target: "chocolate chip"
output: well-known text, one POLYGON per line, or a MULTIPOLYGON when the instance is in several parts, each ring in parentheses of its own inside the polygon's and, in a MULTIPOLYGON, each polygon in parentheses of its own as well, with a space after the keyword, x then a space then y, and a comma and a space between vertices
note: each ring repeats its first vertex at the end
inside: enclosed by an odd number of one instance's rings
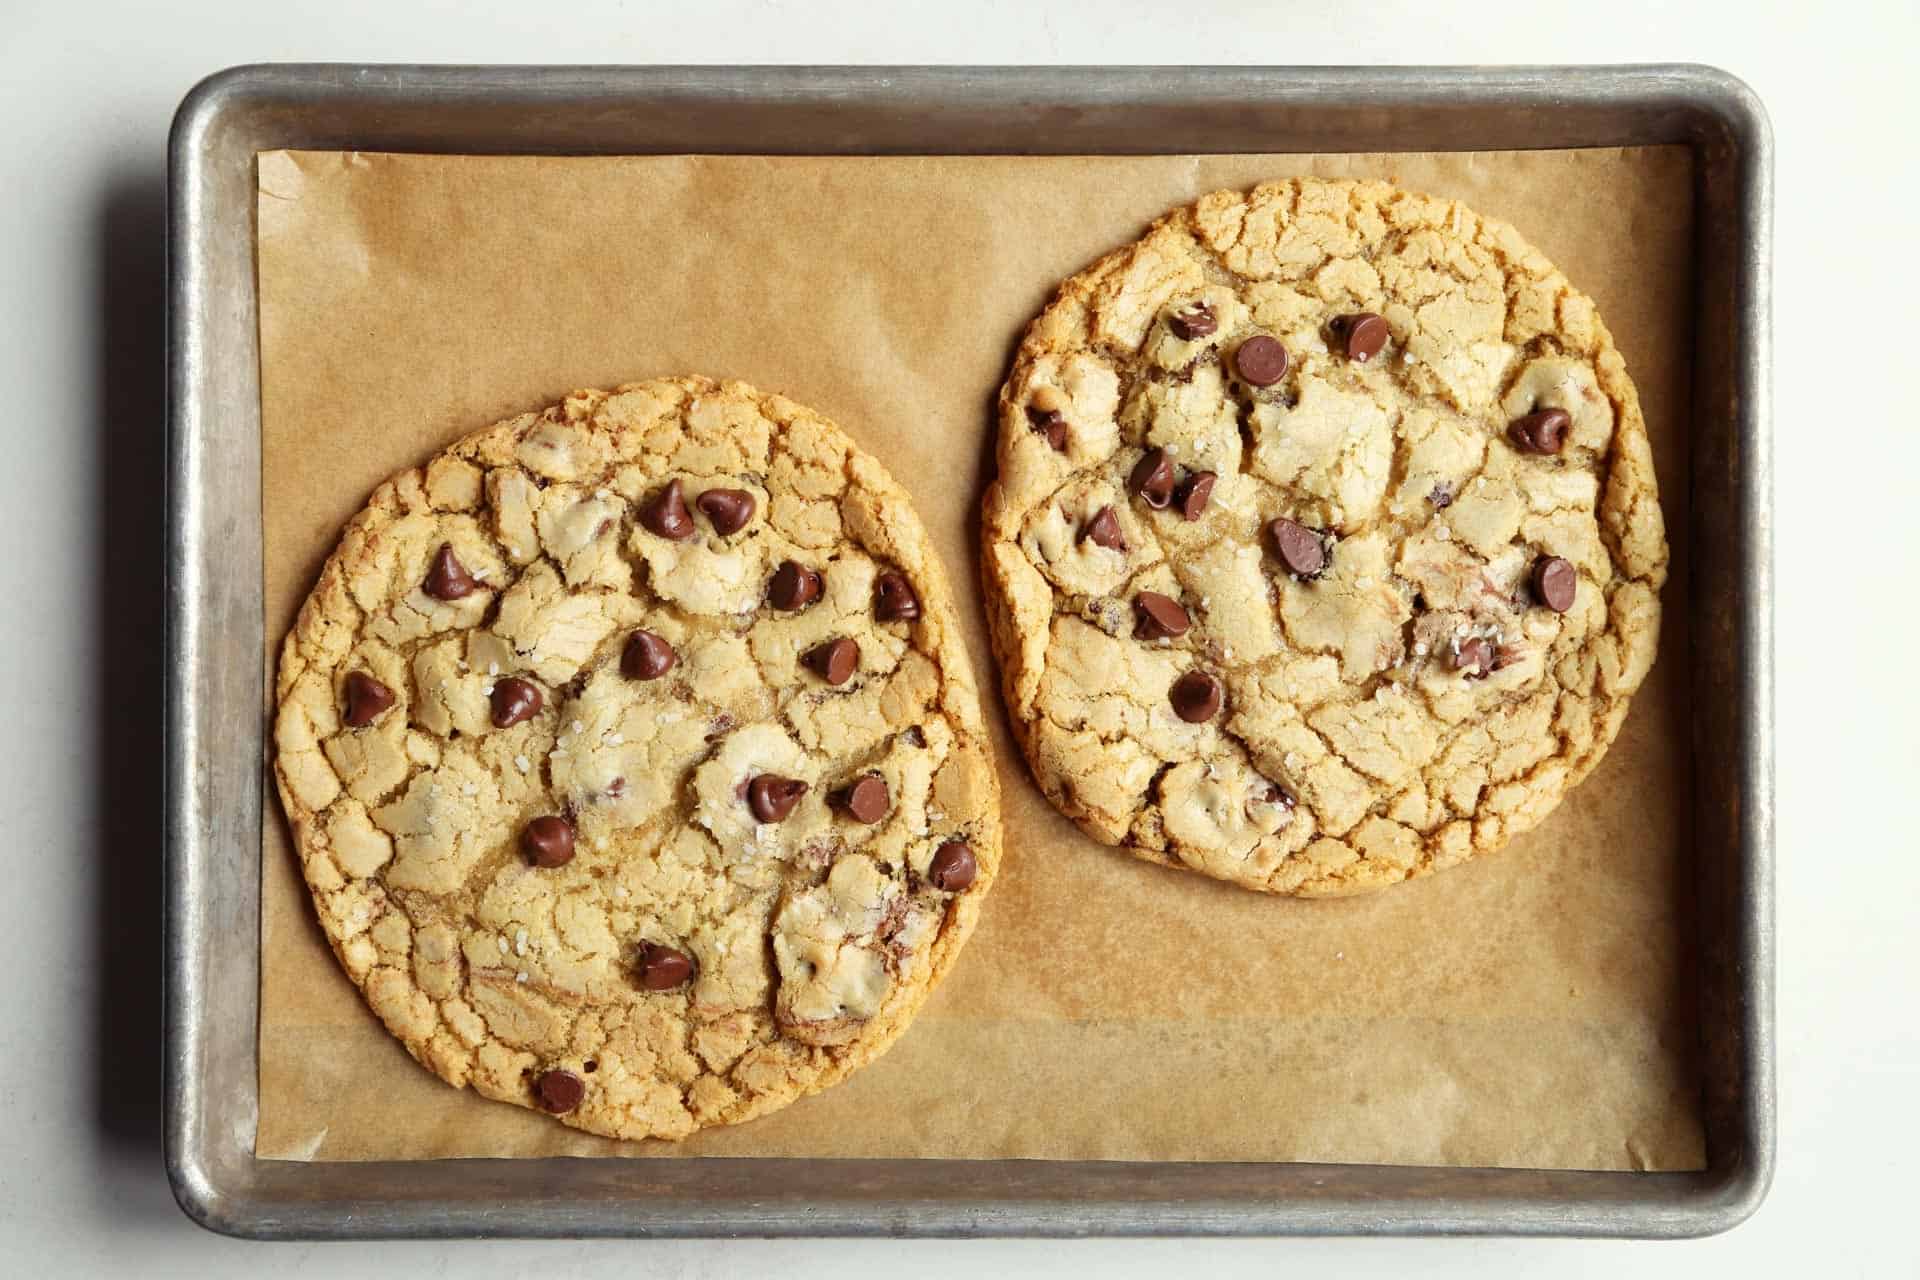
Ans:
POLYGON ((1509 424, 1507 435, 1514 446, 1522 452, 1541 455, 1551 455, 1560 453, 1571 425, 1571 417, 1565 409, 1550 408, 1522 416, 1509 424))
POLYGON ((1169 328, 1176 337, 1184 341, 1190 341, 1212 335, 1217 330, 1218 321, 1211 305, 1203 301, 1195 301, 1177 310, 1169 318, 1169 328))
POLYGON ((1187 723, 1203 723, 1213 718, 1219 711, 1222 700, 1222 690, 1218 681, 1206 672, 1188 671, 1173 683, 1169 691, 1169 700, 1178 716, 1187 723))
POLYGON ((857 821, 866 824, 876 823, 885 817, 890 807, 890 795, 886 782, 877 774, 865 774, 834 795, 834 804, 857 821))
POLYGON ((1474 637, 1458 643, 1454 648, 1452 659, 1453 669, 1461 672, 1469 679, 1484 678, 1495 666, 1495 646, 1488 638, 1474 637))
POLYGON ((1443 482, 1435 485, 1428 495, 1428 500, 1436 510, 1444 509, 1452 504, 1455 499, 1455 494, 1451 485, 1443 482))
POLYGON ((1342 343, 1346 357, 1357 363, 1365 363, 1382 350, 1390 336, 1390 329, 1382 317, 1374 313, 1359 313, 1337 317, 1331 324, 1334 335, 1342 343))
POLYGON ((1136 638, 1152 640, 1177 637, 1186 633, 1191 626, 1189 614, 1177 601, 1161 593, 1143 590, 1136 595, 1134 602, 1137 614, 1135 633, 1136 638))
POLYGON ((1283 345, 1276 339, 1267 335, 1258 335, 1244 341, 1236 352, 1234 359, 1236 369, 1242 379, 1253 386, 1262 387, 1272 386, 1283 378, 1289 366, 1289 356, 1283 345))
POLYGON ((696 500, 696 506, 708 519, 717 533, 723 536, 730 536, 746 526, 756 512, 756 501, 752 493, 744 490, 717 488, 704 491, 696 500))
POLYGON ((1161 447, 1146 452, 1135 465, 1129 477, 1129 488, 1153 509, 1163 509, 1170 504, 1174 488, 1174 470, 1167 451, 1161 447))
POLYGON ((352 728, 365 727, 394 705, 395 696, 389 687, 362 672, 354 671, 345 676, 344 689, 346 701, 344 723, 352 728))
POLYGON ((1044 436, 1051 448, 1057 452, 1065 452, 1068 438, 1068 428, 1062 412, 1057 409, 1042 409, 1036 404, 1030 404, 1026 411, 1032 429, 1044 436))
POLYGON ((542 710, 545 701, 539 688, 526 680, 514 676, 496 680, 490 699, 492 724, 497 728, 503 729, 530 719, 542 710))
POLYGON ((887 571, 875 579, 873 611, 876 619, 883 622, 916 620, 921 616, 921 605, 918 597, 905 575, 897 571, 887 571))
POLYGON ((620 668, 623 675, 630 679, 641 680, 653 680, 666 674, 676 664, 677 656, 671 645, 660 636, 645 630, 637 630, 628 639, 622 653, 620 668))
POLYGON ((927 880, 935 889, 945 892, 962 892, 973 884, 977 874, 977 860, 969 845, 964 840, 947 840, 939 846, 929 863, 927 880))
POLYGON ((1541 558, 1534 564, 1531 579, 1534 595, 1544 605, 1555 612, 1565 614, 1572 606, 1576 597, 1578 574, 1571 562, 1559 557, 1550 556, 1541 558))
POLYGON ((660 489, 643 505, 638 519, 642 526, 655 534, 673 540, 684 540, 693 536, 696 529, 684 499, 681 481, 676 477, 660 489))
POLYGON ((479 584, 455 555, 450 543, 443 543, 434 556, 423 584, 424 591, 436 600, 449 601, 463 598, 477 589, 479 584))
POLYGON ((748 804, 757 822, 764 824, 781 822, 788 817, 809 788, 804 781, 769 774, 755 776, 748 784, 748 804))
POLYGON ((1318 533, 1292 520, 1282 517, 1270 522, 1267 527, 1269 538, 1275 552, 1290 573, 1303 577, 1314 577, 1324 569, 1326 558, 1324 545, 1318 533))
POLYGON ((773 607, 783 610, 799 610, 814 602, 821 595, 823 587, 821 576, 818 572, 790 560, 782 563, 774 574, 769 587, 769 601, 773 607))
POLYGON ((1128 548, 1112 505, 1103 507, 1091 517, 1081 529, 1080 536, 1082 540, 1090 541, 1098 546, 1123 552, 1128 548))
POLYGON ((585 1098, 585 1082, 572 1073, 561 1069, 551 1069, 541 1074, 535 1082, 534 1089, 537 1102, 542 1109, 553 1114, 563 1114, 576 1109, 585 1098))
POLYGON ((523 829, 521 840, 522 849, 531 865, 542 868, 554 868, 562 866, 571 861, 575 853, 575 832, 572 824, 562 817, 549 815, 535 818, 523 829))
POLYGON ((1182 485, 1177 496, 1183 519, 1189 522, 1198 520, 1205 510, 1217 480, 1216 472, 1208 471, 1192 473, 1182 485))
POLYGON ((845 684, 857 670, 860 653, 858 645, 849 638, 842 636, 823 643, 806 653, 802 659, 803 664, 816 673, 830 685, 837 686, 845 684))
POLYGON ((638 953, 636 966, 640 983, 644 989, 655 991, 669 990, 685 983, 692 974, 693 966, 689 957, 676 948, 656 943, 648 942, 642 944, 638 953))

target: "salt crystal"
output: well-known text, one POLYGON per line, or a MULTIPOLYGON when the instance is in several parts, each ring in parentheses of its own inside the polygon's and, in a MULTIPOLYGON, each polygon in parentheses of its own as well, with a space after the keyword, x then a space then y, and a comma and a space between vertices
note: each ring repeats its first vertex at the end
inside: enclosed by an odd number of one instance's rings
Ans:
POLYGON ((1435 537, 1440 541, 1445 542, 1450 541, 1451 535, 1450 529, 1444 524, 1435 525, 1435 537))
POLYGON ((624 744, 624 735, 619 733, 615 733, 608 736, 605 740, 607 745, 616 746, 624 744))
POLYGON ((516 975, 516 982, 524 984, 528 981, 528 975, 526 971, 519 971, 516 975))
POLYGON ((500 936, 496 939, 499 951, 504 955, 509 949, 509 942, 504 936, 500 936))
POLYGON ((517 769, 524 774, 530 771, 530 762, 524 754, 514 756, 514 763, 517 769))
POLYGON ((581 721, 577 719, 571 722, 570 728, 572 733, 577 734, 583 732, 583 725, 581 721))
POLYGON ((488 668, 488 676, 497 677, 500 673, 498 662, 490 662, 488 668))

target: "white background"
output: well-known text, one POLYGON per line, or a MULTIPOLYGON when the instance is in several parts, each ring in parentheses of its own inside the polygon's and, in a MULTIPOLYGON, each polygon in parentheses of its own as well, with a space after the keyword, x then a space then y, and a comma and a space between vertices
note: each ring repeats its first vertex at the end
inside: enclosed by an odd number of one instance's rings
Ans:
POLYGON ((0 1127, 0 1275, 442 1275, 1033 1274, 1084 1268, 1114 1275, 1326 1273, 1440 1276, 1524 1272, 1660 1275, 1920 1274, 1911 1149, 1919 1139, 1920 841, 1914 840, 1916 564, 1920 474, 1914 311, 1920 306, 1914 119, 1920 112, 1920 5, 1589 0, 1576 4, 1276 3, 845 4, 774 2, 416 4, 395 0, 248 0, 123 6, 0 1, 0 602, 0 754, 0 1127), (173 1206, 159 1161, 158 914, 163 143, 173 106, 201 75, 229 64, 273 60, 472 62, 1064 62, 1435 63, 1704 61, 1747 78, 1771 109, 1777 144, 1776 374, 1781 1148, 1773 1196, 1752 1222, 1717 1240, 1674 1244, 1499 1241, 473 1243, 268 1246, 221 1240, 193 1227, 173 1206))

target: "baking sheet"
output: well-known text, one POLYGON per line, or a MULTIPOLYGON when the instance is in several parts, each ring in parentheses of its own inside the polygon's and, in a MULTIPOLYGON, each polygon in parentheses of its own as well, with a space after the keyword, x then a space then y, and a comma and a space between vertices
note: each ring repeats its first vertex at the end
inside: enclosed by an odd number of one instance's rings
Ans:
MULTIPOLYGON (((640 1154, 1299 1160, 1619 1169, 1698 1169, 1704 1162, 1691 989, 1686 967, 1688 735, 1684 612, 1692 159, 1688 149, 1322 157, 937 158, 493 158, 273 152, 258 159, 267 633, 275 649, 340 527, 381 479, 469 430, 583 387, 684 370, 744 378, 833 416, 905 482, 962 588, 976 580, 975 511, 990 466, 989 409, 1018 333, 1061 279, 1198 193, 1292 173, 1389 176, 1514 222, 1599 303, 1641 388, 1675 548, 1661 658, 1607 761, 1543 827, 1496 856, 1369 898, 1307 904, 1270 899, 1137 863, 1082 838, 1031 786, 990 699, 1007 796, 1008 857, 970 948, 899 1045, 845 1084, 763 1120, 675 1145, 600 1140, 446 1087, 413 1063, 362 1005, 315 926, 276 808, 264 823, 258 1155, 286 1160, 640 1154)), ((963 588, 961 606, 984 687, 994 684, 977 597, 963 588)))

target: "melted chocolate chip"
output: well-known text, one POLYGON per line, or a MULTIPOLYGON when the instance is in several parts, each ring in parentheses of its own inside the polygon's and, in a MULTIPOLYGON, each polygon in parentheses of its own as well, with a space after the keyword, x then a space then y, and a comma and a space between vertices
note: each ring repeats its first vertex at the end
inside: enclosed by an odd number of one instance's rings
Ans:
POLYGON ((636 962, 636 968, 641 986, 646 990, 663 991, 682 985, 692 975, 693 965, 688 956, 676 948, 648 941, 640 947, 636 962))
POLYGON ((1573 606, 1577 592, 1578 574, 1571 562, 1559 557, 1550 556, 1541 558, 1534 564, 1531 579, 1534 596, 1544 605, 1555 612, 1564 614, 1573 606))
POLYGON ((1234 356, 1235 369, 1243 380, 1256 387, 1267 387, 1279 382, 1287 372, 1290 363, 1287 351, 1277 339, 1267 335, 1255 335, 1241 344, 1234 356))
POLYGON ((1068 440, 1068 429, 1063 414, 1057 410, 1043 410, 1030 405, 1026 411, 1033 430, 1043 436, 1054 451, 1065 452, 1068 440))
POLYGON ((1509 440, 1522 452, 1540 455, 1553 455, 1561 452, 1571 425, 1571 417, 1565 409, 1549 408, 1517 418, 1510 423, 1507 432, 1509 440))
POLYGON ((639 515, 639 521, 642 527, 660 536, 673 540, 684 540, 693 536, 696 528, 684 499, 681 481, 676 477, 660 489, 643 505, 639 515))
POLYGON ((947 840, 939 846, 929 864, 927 879, 934 888, 943 892, 962 892, 973 884, 977 875, 977 860, 969 845, 964 840, 947 840))
POLYGON ((1161 510, 1171 502, 1175 483, 1173 466, 1165 448, 1156 448, 1145 453, 1134 467, 1129 478, 1129 488, 1150 507, 1161 510))
POLYGON ((1169 700, 1179 718, 1189 723, 1202 723, 1212 719, 1219 711, 1222 700, 1222 690, 1218 680, 1206 673, 1198 670, 1188 672, 1177 679, 1169 689, 1169 700))
POLYGON ((354 671, 345 676, 344 685, 346 707, 343 719, 346 725, 354 728, 363 727, 371 723, 395 704, 395 696, 389 687, 362 672, 354 671))
POLYGON ((832 686, 844 685, 858 668, 860 652, 857 643, 843 635, 828 641, 807 652, 802 659, 803 664, 832 686))
POLYGON ((516 677, 506 677, 496 681, 490 698, 491 718, 494 727, 503 729, 530 719, 541 711, 544 705, 544 697, 539 688, 526 680, 516 677))
POLYGON ((1267 527, 1270 542, 1276 554, 1289 572, 1302 577, 1313 577, 1324 569, 1326 560, 1325 547, 1318 533, 1292 520, 1282 517, 1270 522, 1267 527))
POLYGON ((753 494, 745 490, 717 488, 704 491, 696 500, 695 506, 706 516, 716 532, 723 536, 729 536, 739 531, 749 523, 756 511, 756 501, 753 494))
POLYGON ((1493 642, 1483 637, 1475 637, 1457 643, 1452 656, 1452 667, 1469 679, 1483 678, 1494 668, 1496 651, 1493 642))
POLYGON ((789 816, 810 787, 804 781, 768 774, 755 776, 748 784, 747 801, 756 821, 763 824, 781 822, 789 816))
POLYGON ((1195 301, 1177 310, 1169 317, 1169 328, 1176 337, 1183 341, 1190 341, 1212 335, 1217 330, 1218 321, 1211 305, 1203 301, 1195 301))
POLYGON ((773 608, 790 611, 799 610, 814 602, 821 595, 823 587, 821 575, 816 571, 789 560, 782 563, 771 579, 768 598, 773 608))
POLYGON ((637 630, 629 638, 623 650, 620 667, 623 675, 634 680, 652 680, 661 677, 674 667, 678 657, 671 645, 660 636, 645 630, 637 630))
POLYGON ((1339 341, 1348 359, 1358 363, 1365 363, 1382 350, 1390 336, 1390 328, 1382 317, 1374 313, 1356 313, 1335 318, 1331 326, 1334 335, 1339 341))
POLYGON ((450 543, 443 543, 434 556, 423 584, 425 594, 442 601, 451 601, 466 597, 477 589, 479 584, 455 555, 450 543))
POLYGON ((541 1109, 553 1114, 563 1114, 576 1109, 585 1098, 585 1082, 568 1070, 552 1069, 542 1073, 534 1083, 535 1097, 541 1109))
POLYGON ((531 865, 542 868, 557 868, 570 862, 575 854, 575 829, 564 817, 548 815, 535 818, 523 829, 521 840, 522 849, 531 865))
POLYGON ((1198 520, 1207 507, 1217 479, 1217 473, 1210 471, 1192 473, 1182 485, 1177 496, 1179 506, 1183 519, 1189 522, 1198 520))
POLYGON ((921 615, 921 605, 918 597, 905 575, 897 571, 887 571, 875 579, 873 611, 876 619, 883 622, 917 620, 921 615))
POLYGON ((1080 537, 1101 547, 1124 552, 1128 548, 1113 509, 1111 505, 1102 507, 1082 528, 1080 537))
POLYGON ((1152 640, 1177 637, 1186 633, 1191 625, 1188 611, 1171 597, 1155 592, 1143 590, 1136 595, 1134 602, 1137 615, 1135 634, 1137 638, 1152 640))
POLYGON ((890 795, 886 782, 877 774, 867 774, 855 780, 833 796, 834 805, 857 821, 866 824, 874 824, 884 818, 890 807, 890 795))

